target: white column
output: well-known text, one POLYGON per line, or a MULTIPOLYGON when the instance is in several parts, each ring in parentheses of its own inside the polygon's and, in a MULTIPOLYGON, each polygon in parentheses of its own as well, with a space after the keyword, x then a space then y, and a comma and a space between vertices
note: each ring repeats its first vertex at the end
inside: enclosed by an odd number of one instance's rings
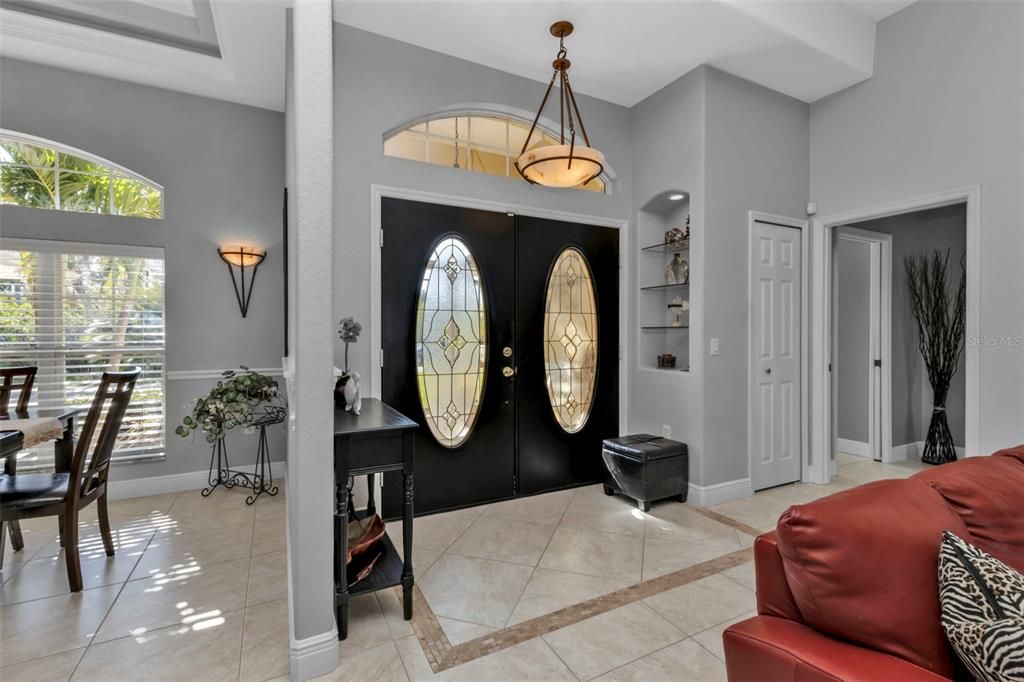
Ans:
POLYGON ((289 358, 285 359, 291 409, 288 440, 287 508, 290 657, 290 678, 298 682, 331 672, 338 664, 338 640, 333 605, 333 421, 332 378, 334 329, 332 276, 333 198, 333 29, 331 0, 297 0, 290 13, 286 73, 286 174, 289 196, 289 358))

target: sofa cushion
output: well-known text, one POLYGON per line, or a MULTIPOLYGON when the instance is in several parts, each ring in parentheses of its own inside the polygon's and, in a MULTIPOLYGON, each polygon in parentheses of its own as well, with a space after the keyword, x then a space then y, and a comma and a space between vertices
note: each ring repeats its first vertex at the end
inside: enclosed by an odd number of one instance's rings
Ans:
POLYGON ((952 679, 958 669, 940 623, 937 570, 940 541, 945 530, 966 538, 971 537, 963 523, 938 492, 922 481, 901 479, 873 482, 803 505, 791 507, 778 522, 777 535, 789 585, 805 623, 825 633, 901 658, 930 671, 952 679))
POLYGON ((1021 498, 1024 493, 1024 461, 1011 456, 994 456, 990 457, 972 457, 957 462, 931 468, 916 474, 913 478, 927 483, 937 490, 965 524, 977 546, 1018 570, 1024 572, 1024 525, 1021 514, 1021 498))
POLYGON ((992 456, 1003 456, 1016 459, 1024 465, 1024 444, 1013 447, 1004 449, 994 452, 992 456))

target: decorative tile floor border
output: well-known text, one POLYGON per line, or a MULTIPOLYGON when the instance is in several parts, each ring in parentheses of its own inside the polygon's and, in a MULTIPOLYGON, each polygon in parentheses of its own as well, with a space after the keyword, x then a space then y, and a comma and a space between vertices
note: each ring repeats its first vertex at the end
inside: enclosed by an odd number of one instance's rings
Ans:
MULTIPOLYGON (((414 586, 412 628, 433 671, 438 673, 500 651, 604 613, 721 572, 753 560, 753 549, 745 548, 582 602, 523 622, 457 645, 452 645, 418 586, 414 586)), ((718 514, 711 516, 701 509, 697 511, 746 533, 761 534, 755 529, 718 514)))
POLYGON ((753 537, 757 537, 765 532, 710 509, 709 508, 693 508, 697 512, 713 520, 733 528, 753 537))

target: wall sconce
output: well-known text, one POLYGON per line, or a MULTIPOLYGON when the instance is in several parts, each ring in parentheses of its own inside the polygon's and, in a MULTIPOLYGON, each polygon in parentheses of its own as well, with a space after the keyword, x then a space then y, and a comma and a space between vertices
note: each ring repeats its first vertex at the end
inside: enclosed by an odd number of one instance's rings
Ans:
POLYGON ((221 259, 227 264, 242 317, 246 317, 252 293, 253 284, 258 267, 265 260, 266 252, 254 247, 240 246, 218 247, 218 253, 221 259), (247 279, 247 271, 250 271, 247 279))

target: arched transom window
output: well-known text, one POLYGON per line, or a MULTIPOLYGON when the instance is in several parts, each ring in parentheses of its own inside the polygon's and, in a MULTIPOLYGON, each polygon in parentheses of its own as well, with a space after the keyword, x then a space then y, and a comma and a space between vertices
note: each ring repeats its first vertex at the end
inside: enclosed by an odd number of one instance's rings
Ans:
MULTIPOLYGON (((523 148, 531 123, 509 115, 488 114, 442 115, 419 121, 389 133, 384 137, 384 155, 470 171, 522 180, 514 164, 523 148)), ((559 144, 558 136, 537 126, 526 149, 559 144)), ((602 193, 606 192, 606 180, 599 176, 578 189, 602 193)))
POLYGON ((163 188, 154 182, 102 158, 51 141, 0 129, 0 203, 28 207, 149 218, 163 218, 163 188))

